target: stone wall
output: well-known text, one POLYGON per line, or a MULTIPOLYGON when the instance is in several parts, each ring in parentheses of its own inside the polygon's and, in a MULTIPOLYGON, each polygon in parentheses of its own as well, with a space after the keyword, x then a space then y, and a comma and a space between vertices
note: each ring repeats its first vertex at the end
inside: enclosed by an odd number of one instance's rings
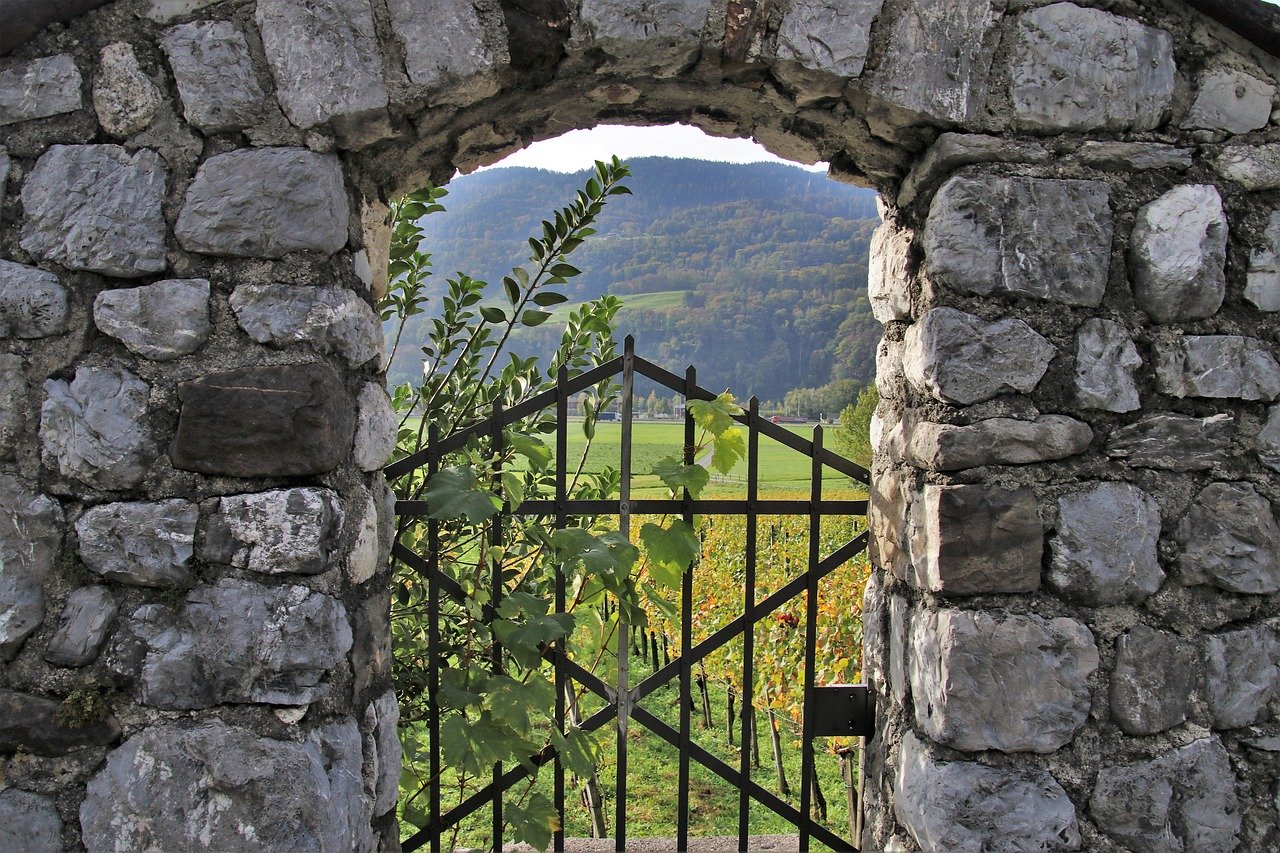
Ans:
POLYGON ((810 0, 506 2, 491 0, 119 0, 30 40, 0 62, 0 748, 0 847, 367 850, 395 846, 396 710, 388 679, 387 492, 377 472, 392 438, 373 303, 385 285, 387 201, 397 193, 495 159, 535 139, 603 121, 687 121, 718 135, 753 135, 772 150, 882 190, 887 222, 876 237, 869 297, 884 325, 872 520, 876 574, 866 599, 867 677, 880 695, 879 733, 867 750, 867 849, 1256 850, 1279 845, 1280 703, 1280 405, 1280 134, 1279 61, 1173 0, 810 0))

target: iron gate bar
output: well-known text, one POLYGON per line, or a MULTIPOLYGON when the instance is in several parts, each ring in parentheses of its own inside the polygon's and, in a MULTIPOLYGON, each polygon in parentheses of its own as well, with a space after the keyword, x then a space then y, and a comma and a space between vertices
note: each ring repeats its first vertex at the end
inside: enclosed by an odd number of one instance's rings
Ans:
MULTIPOLYGON (((485 618, 491 632, 491 664, 495 673, 501 677, 504 671, 502 652, 495 625, 503 593, 502 562, 500 553, 492 557, 490 599, 490 612, 485 618)), ((492 781, 494 791, 492 802, 492 836, 496 841, 497 850, 501 851, 503 836, 503 789, 499 788, 503 775, 501 761, 493 764, 492 781)), ((494 401, 493 408, 491 441, 495 457, 495 474, 501 477, 503 430, 501 422, 502 408, 500 401, 494 401)), ((491 545, 496 551, 501 547, 503 539, 503 514, 499 513, 490 521, 491 545)))
MULTIPOLYGON (((739 789, 739 847, 747 845, 751 799, 796 825, 804 851, 813 837, 839 850, 857 850, 812 818, 813 738, 833 728, 849 734, 864 734, 837 721, 818 721, 819 705, 830 708, 836 689, 866 704, 869 700, 865 686, 815 687, 817 590, 819 580, 866 548, 866 530, 824 559, 819 556, 822 517, 866 515, 867 501, 823 500, 821 474, 825 465, 866 485, 870 476, 864 469, 824 448, 822 427, 815 428, 813 442, 760 417, 756 398, 735 420, 748 428, 746 500, 693 500, 686 489, 679 500, 630 500, 633 381, 637 372, 684 396, 688 400, 716 400, 716 395, 698 386, 692 366, 682 379, 634 354, 634 340, 628 335, 622 355, 570 379, 566 367, 559 368, 556 386, 506 410, 495 404, 492 416, 440 440, 436 426, 430 428, 427 447, 384 468, 387 477, 397 477, 426 465, 430 478, 447 456, 486 434, 500 452, 505 427, 552 406, 556 408, 555 500, 529 500, 514 509, 506 502, 489 530, 492 544, 501 544, 504 517, 554 515, 556 529, 563 529, 574 515, 618 515, 621 533, 629 533, 631 514, 679 514, 689 523, 695 515, 746 515, 749 535, 744 613, 694 646, 692 639, 693 567, 682 576, 681 654, 633 687, 628 681, 628 618, 618 607, 619 663, 616 689, 569 658, 563 637, 541 651, 555 669, 557 729, 561 735, 594 731, 616 719, 618 759, 615 841, 619 852, 626 846, 627 722, 632 718, 680 751, 680 775, 677 844, 687 850, 689 767, 692 758, 739 789), (801 806, 798 810, 751 780, 748 746, 751 721, 746 697, 753 691, 754 625, 803 592, 807 592, 805 643, 805 707, 802 735, 801 806), (567 479, 568 397, 622 372, 623 376, 622 411, 622 482, 618 501, 569 500, 567 479), (741 634, 744 642, 740 766, 736 770, 691 740, 692 667, 741 634), (760 602, 755 599, 758 520, 760 514, 809 516, 809 568, 760 602), (760 500, 758 459, 760 434, 811 457, 811 500, 760 500), (680 675, 681 719, 678 731, 637 703, 680 675), (566 728, 566 705, 574 682, 604 699, 607 705, 573 727, 566 728)), ((408 852, 430 840, 432 852, 439 851, 442 832, 491 802, 494 848, 502 845, 502 794, 549 762, 555 764, 555 809, 565 815, 564 766, 553 742, 508 771, 496 763, 490 782, 442 815, 440 811, 439 688, 440 591, 461 602, 466 598, 462 586, 439 569, 440 521, 428 518, 428 552, 426 560, 397 541, 392 553, 428 580, 428 729, 432 744, 429 824, 405 841, 408 852)), ((481 620, 492 626, 504 591, 500 559, 494 559, 490 579, 490 602, 481 608, 481 620)), ((425 500, 396 501, 397 516, 428 516, 425 500)), ((686 406, 684 464, 693 464, 694 418, 686 406)), ((565 567, 555 566, 556 613, 565 613, 565 567)), ((501 649, 495 635, 490 657, 495 672, 502 671, 501 649)), ((553 834, 555 849, 564 850, 563 827, 553 834)))

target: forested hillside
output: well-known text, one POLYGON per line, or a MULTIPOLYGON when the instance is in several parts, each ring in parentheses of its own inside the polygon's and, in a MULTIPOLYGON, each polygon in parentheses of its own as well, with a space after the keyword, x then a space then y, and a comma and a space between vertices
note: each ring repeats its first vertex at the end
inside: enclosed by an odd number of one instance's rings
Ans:
MULTIPOLYGON (((778 164, 737 165, 646 157, 631 162, 633 195, 613 198, 597 223, 599 233, 576 251, 573 262, 584 274, 572 280, 569 294, 575 303, 610 292, 628 303, 620 316, 621 334, 635 333, 640 353, 679 373, 689 362, 698 365, 700 384, 779 401, 793 388, 821 386, 835 379, 870 380, 879 330, 866 301, 867 246, 878 221, 874 193, 831 181, 822 175, 778 164)), ((445 213, 431 215, 424 224, 439 282, 459 271, 495 283, 526 257, 526 240, 543 218, 568 201, 588 176, 510 167, 458 178, 449 185, 445 213)), ((417 342, 426 325, 420 321, 407 331, 390 380, 397 384, 417 375, 417 342)), ((561 334, 553 321, 538 329, 525 331, 515 348, 525 354, 547 352, 561 334)))

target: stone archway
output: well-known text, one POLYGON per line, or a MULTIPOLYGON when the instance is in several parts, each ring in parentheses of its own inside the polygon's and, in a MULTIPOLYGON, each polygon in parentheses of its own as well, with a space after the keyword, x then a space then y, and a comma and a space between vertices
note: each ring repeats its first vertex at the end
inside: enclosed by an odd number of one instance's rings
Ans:
POLYGON ((390 848, 398 757, 388 671, 385 492, 376 473, 391 439, 372 310, 386 256, 386 199, 544 136, 601 121, 687 120, 717 135, 751 134, 784 157, 831 160, 835 176, 874 184, 889 202, 875 245, 870 297, 886 330, 877 370, 881 392, 873 517, 877 575, 866 604, 868 678, 881 697, 878 735, 869 748, 866 849, 1266 848, 1277 844, 1275 703, 1280 697, 1279 417, 1275 311, 1280 308, 1280 129, 1275 109, 1280 62, 1240 36, 1275 45, 1277 15, 1250 3, 1250 27, 1228 30, 1177 1, 895 0, 482 2, 389 0, 117 0, 22 43, 0 67, 0 656, 0 750, 24 756, 6 763, 0 835, 90 847, 390 848))

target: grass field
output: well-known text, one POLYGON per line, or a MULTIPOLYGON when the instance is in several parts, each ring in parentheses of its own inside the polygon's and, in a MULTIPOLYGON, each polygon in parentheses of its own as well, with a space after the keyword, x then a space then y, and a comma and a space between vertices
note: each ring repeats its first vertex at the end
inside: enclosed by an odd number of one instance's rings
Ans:
MULTIPOLYGON (((638 294, 628 294, 619 296, 623 303, 621 313, 636 310, 668 310, 684 307, 688 291, 682 290, 671 291, 661 291, 638 294)), ((580 307, 584 303, 567 303, 556 308, 550 322, 566 322, 570 312, 580 307)))

